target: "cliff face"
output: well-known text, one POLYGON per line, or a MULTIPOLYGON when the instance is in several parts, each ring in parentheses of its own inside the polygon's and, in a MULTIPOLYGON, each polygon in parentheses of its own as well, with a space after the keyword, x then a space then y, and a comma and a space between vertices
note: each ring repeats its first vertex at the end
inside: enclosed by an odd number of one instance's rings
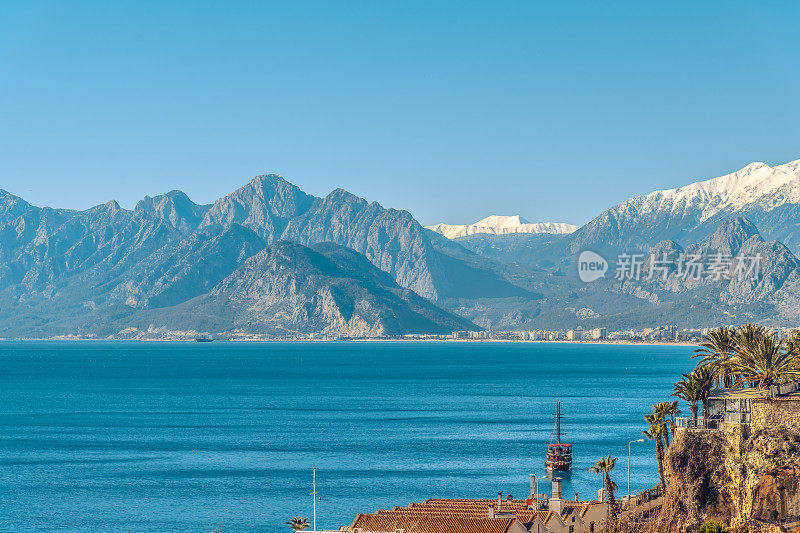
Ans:
POLYGON ((713 433, 687 433, 679 437, 667 450, 665 457, 665 474, 667 485, 660 515, 650 525, 653 532, 673 532, 696 531, 706 519, 716 519, 730 524, 732 503, 730 495, 724 488, 732 483, 729 473, 724 467, 723 459, 728 451, 728 447, 722 435, 713 433))
POLYGON ((608 527, 610 531, 633 531, 667 533, 696 532, 703 523, 709 520, 719 520, 740 531, 800 532, 800 433, 782 428, 759 431, 742 442, 737 434, 718 432, 697 433, 693 432, 679 433, 674 443, 667 451, 665 459, 666 492, 660 512, 644 524, 635 524, 631 517, 624 517, 616 528, 608 527))
POLYGON ((757 432, 744 443, 740 454, 729 453, 726 459, 726 466, 734 475, 734 481, 728 489, 733 494, 739 497, 739 505, 734 507, 734 520, 752 519, 782 526, 792 531, 800 529, 800 433, 780 427, 757 432))

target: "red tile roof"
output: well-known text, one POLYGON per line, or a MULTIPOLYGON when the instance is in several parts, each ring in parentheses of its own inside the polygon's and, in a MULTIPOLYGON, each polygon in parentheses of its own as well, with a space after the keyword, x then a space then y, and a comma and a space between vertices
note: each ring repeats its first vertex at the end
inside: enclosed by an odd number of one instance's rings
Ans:
MULTIPOLYGON (((412 521, 423 521, 428 518, 444 521, 461 519, 468 520, 477 520, 479 524, 484 519, 489 520, 489 507, 493 507, 497 514, 493 520, 518 520, 529 527, 538 518, 547 525, 559 514, 552 511, 538 509, 546 500, 536 500, 532 502, 536 509, 528 509, 527 500, 501 500, 500 510, 498 514, 496 499, 429 499, 419 503, 412 503, 406 507, 395 507, 391 510, 379 510, 373 515, 358 515, 362 517, 377 517, 363 520, 378 520, 389 521, 393 519, 412 521)), ((561 519, 571 522, 571 516, 584 517, 592 505, 600 504, 600 502, 565 500, 561 519)), ((408 528, 399 526, 389 531, 394 533, 394 529, 405 529, 410 533, 408 528)), ((389 522, 380 522, 388 527, 389 522)))
POLYGON ((517 519, 511 518, 468 518, 449 516, 415 516, 402 513, 385 512, 381 514, 359 514, 353 522, 352 529, 361 528, 364 532, 379 533, 394 533, 398 529, 402 529, 407 533, 508 533, 517 519))

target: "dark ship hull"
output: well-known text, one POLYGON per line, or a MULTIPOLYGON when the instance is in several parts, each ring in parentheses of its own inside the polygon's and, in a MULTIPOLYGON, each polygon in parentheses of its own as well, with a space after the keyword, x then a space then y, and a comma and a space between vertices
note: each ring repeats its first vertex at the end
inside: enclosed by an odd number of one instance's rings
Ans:
POLYGON ((567 471, 571 470, 572 462, 572 455, 571 444, 558 443, 548 445, 546 461, 545 465, 548 470, 557 471, 567 471))

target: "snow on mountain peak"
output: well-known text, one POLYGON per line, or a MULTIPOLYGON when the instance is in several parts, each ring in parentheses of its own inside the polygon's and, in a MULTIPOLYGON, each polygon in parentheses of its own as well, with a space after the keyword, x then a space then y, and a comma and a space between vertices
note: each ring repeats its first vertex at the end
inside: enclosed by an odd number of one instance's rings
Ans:
POLYGON ((621 204, 622 211, 628 207, 637 207, 640 212, 685 210, 689 208, 698 208, 702 211, 698 221, 704 221, 723 211, 738 212, 749 206, 757 204, 766 211, 787 203, 800 203, 800 159, 785 164, 772 167, 762 162, 754 162, 735 172, 711 179, 690 184, 679 188, 654 191, 642 197, 638 197, 621 204))
POLYGON ((462 225, 455 225, 442 223, 431 226, 426 226, 426 228, 442 234, 449 239, 453 239, 474 234, 502 234, 523 233, 536 234, 534 233, 566 234, 574 232, 578 227, 570 224, 549 222, 539 223, 531 223, 519 215, 510 216, 492 215, 472 224, 462 225))

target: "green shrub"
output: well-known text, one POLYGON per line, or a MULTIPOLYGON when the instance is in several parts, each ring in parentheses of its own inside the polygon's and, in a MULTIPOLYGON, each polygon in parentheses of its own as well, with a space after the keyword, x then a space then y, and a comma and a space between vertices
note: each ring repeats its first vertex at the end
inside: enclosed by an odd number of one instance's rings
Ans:
POLYGON ((728 529, 727 525, 723 521, 709 520, 702 524, 699 530, 699 533, 727 533, 728 529))

